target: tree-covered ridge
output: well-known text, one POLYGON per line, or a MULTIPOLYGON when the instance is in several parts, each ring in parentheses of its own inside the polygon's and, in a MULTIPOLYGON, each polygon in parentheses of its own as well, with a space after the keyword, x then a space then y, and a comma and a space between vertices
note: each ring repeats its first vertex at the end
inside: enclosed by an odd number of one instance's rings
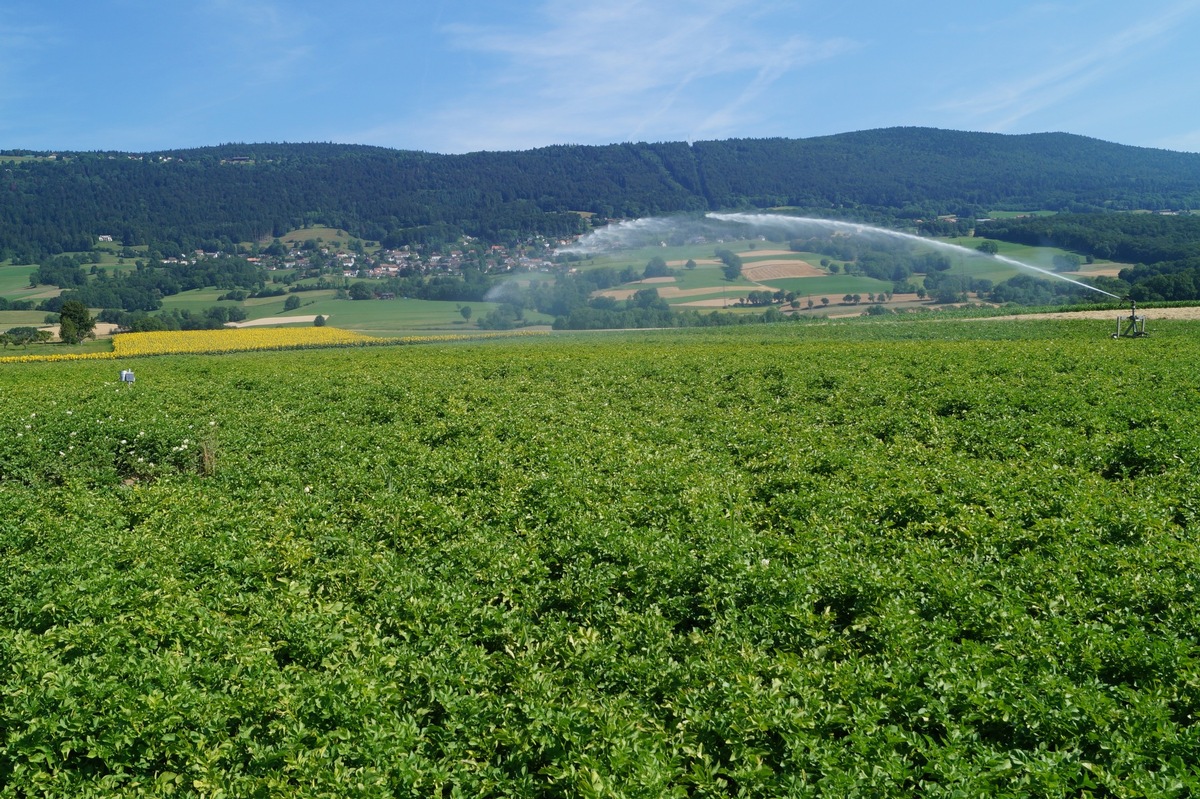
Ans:
POLYGON ((1065 210, 1189 208, 1200 204, 1200 155, 1134 148, 1066 134, 1001 135, 914 128, 894 128, 814 138, 546 147, 527 151, 447 155, 333 144, 273 144, 233 145, 135 155, 119 153, 62 153, 58 159, 5 162, 0 190, 0 253, 31 263, 58 252, 87 250, 100 234, 128 243, 173 242, 186 249, 211 241, 252 241, 307 224, 324 224, 348 230, 363 238, 393 244, 452 240, 463 232, 498 242, 525 234, 572 235, 588 225, 578 212, 618 217, 742 207, 792 206, 860 214, 922 219, 942 212, 971 216, 996 207, 1035 207, 1065 210))

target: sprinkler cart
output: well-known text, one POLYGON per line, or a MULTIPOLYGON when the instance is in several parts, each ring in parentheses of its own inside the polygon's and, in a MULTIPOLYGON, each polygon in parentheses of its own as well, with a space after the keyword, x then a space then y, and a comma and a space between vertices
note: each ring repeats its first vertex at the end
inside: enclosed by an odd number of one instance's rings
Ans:
POLYGON ((1145 327, 1146 321, 1145 315, 1138 314, 1135 300, 1130 299, 1130 314, 1126 316, 1121 316, 1117 318, 1116 332, 1112 336, 1115 340, 1124 337, 1141 337, 1147 335, 1145 327))

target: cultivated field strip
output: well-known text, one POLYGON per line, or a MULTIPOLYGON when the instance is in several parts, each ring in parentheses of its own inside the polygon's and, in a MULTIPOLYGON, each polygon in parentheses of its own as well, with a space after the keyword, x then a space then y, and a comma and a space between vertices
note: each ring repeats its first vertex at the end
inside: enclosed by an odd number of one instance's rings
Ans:
POLYGON ((144 359, 134 385, 119 384, 112 362, 28 364, 0 371, 0 795, 393 796, 1186 796, 1198 787, 1200 515, 1200 344, 1183 322, 1140 341, 1112 341, 1103 322, 977 322, 737 329, 144 359))

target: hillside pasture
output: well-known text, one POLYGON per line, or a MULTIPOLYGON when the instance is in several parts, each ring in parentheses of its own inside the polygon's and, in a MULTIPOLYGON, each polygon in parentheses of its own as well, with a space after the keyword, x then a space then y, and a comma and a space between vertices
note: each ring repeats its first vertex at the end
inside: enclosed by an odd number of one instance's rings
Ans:
MULTIPOLYGON (((699 289, 703 288, 718 289, 734 285, 726 280, 719 265, 699 265, 694 269, 676 269, 675 280, 676 287, 682 290, 699 289)), ((751 288, 751 281, 747 281, 740 285, 744 288, 751 288)))
POLYGON ((28 326, 40 328, 45 326, 45 319, 47 315, 45 311, 8 311, 0 311, 0 333, 13 327, 28 326))
MULTIPOLYGON (((309 228, 303 228, 290 231, 280 237, 281 242, 289 246, 299 248, 306 240, 319 240, 323 245, 337 248, 339 246, 343 248, 348 244, 351 237, 345 230, 323 226, 317 226, 309 228)), ((269 236, 264 242, 272 241, 269 236)))
POLYGON ((10 299, 20 299, 17 295, 30 290, 29 283, 31 274, 36 270, 38 266, 26 265, 16 266, 8 264, 8 262, 0 262, 0 295, 10 299))
MULTIPOLYGON (((999 282, 1018 274, 1032 275, 1043 278, 1052 279, 1033 270, 1022 269, 985 257, 955 255, 951 257, 954 262, 953 269, 977 278, 984 278, 999 282)), ((1052 247, 1038 247, 997 241, 999 254, 1048 271, 1055 272, 1054 256, 1074 255, 1069 250, 1052 247)), ((983 236, 949 239, 945 241, 973 250, 987 237, 983 236)), ((1109 268, 1116 267, 1118 271, 1126 265, 1108 264, 1109 268)), ((1089 272, 1093 274, 1106 274, 1107 272, 1098 270, 1089 272)), ((981 229, 981 234, 987 231, 981 229)), ((1086 273, 1082 269, 1080 274, 1086 273)))
POLYGON ((219 302, 217 298, 226 293, 224 290, 209 288, 207 289, 195 289, 168 296, 162 298, 162 309, 168 311, 176 309, 198 314, 213 306, 220 305, 228 306, 243 305, 249 306, 255 300, 248 300, 243 303, 227 302, 219 302))
POLYGON ((38 266, 24 265, 19 266, 7 265, 0 267, 0 295, 10 300, 32 300, 36 303, 43 299, 58 296, 62 291, 56 287, 43 285, 33 287, 29 285, 30 277, 38 266))
MULTIPOLYGON (((336 322, 337 327, 377 336, 401 336, 413 333, 479 331, 477 321, 500 306, 496 303, 484 302, 429 301, 410 299, 378 300, 338 300, 330 294, 322 297, 320 291, 299 294, 302 299, 301 309, 286 314, 323 315, 336 322), (472 310, 471 320, 464 320, 460 312, 461 306, 469 306, 472 310), (308 294, 319 295, 309 299, 308 294)), ((525 314, 526 322, 533 325, 549 325, 554 319, 526 308, 525 314)))

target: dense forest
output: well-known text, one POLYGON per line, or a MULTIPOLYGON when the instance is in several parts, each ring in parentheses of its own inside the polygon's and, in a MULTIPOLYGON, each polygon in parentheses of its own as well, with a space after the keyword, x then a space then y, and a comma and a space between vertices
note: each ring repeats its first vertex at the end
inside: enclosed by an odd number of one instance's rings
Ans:
POLYGON ((88 250, 102 233, 128 245, 166 242, 181 249, 266 238, 308 224, 326 224, 387 245, 450 242, 464 233, 500 243, 535 233, 568 237, 589 227, 584 212, 600 220, 687 211, 788 206, 878 221, 928 219, 942 213, 972 218, 986 210, 1036 208, 1082 212, 1200 207, 1200 155, 1130 147, 1067 134, 1002 135, 915 128, 893 128, 813 138, 550 147, 527 151, 446 155, 332 144, 254 144, 147 153, 58 153, 53 157, 0 160, 0 257, 38 264, 51 255, 88 250))

